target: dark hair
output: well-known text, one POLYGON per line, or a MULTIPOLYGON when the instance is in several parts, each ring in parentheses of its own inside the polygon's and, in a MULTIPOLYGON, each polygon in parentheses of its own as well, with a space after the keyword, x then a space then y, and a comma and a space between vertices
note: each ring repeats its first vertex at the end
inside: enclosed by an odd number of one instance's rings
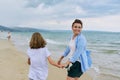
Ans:
POLYGON ((76 18, 72 24, 72 28, 74 24, 77 23, 81 24, 81 25, 83 28, 83 24, 81 20, 77 19, 76 18))
POLYGON ((46 42, 42 36, 39 32, 35 32, 35 34, 34 32, 31 38, 30 43, 29 45, 31 49, 36 49, 45 47, 46 43, 46 42))

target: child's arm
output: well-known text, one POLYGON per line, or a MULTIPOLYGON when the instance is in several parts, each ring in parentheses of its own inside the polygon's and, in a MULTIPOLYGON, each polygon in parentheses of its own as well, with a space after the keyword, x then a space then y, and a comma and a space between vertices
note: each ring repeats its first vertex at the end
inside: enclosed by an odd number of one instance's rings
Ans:
POLYGON ((52 60, 50 56, 48 56, 48 60, 50 64, 55 66, 59 68, 60 68, 64 67, 62 65, 58 65, 55 61, 52 60))
POLYGON ((30 66, 31 62, 30 64, 30 58, 28 58, 28 62, 27 62, 30 66))

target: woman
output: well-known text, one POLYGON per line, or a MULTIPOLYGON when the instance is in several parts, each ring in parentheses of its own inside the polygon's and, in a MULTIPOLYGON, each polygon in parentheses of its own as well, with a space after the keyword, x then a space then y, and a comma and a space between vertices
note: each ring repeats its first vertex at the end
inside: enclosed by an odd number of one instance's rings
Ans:
POLYGON ((67 56, 69 57, 67 62, 66 62, 64 66, 66 66, 68 74, 67 76, 67 80, 78 80, 83 73, 91 66, 91 62, 90 55, 89 57, 90 52, 86 50, 86 44, 87 42, 85 38, 82 34, 81 32, 83 27, 83 24, 81 20, 77 19, 72 23, 72 28, 73 34, 70 40, 70 42, 66 49, 64 53, 60 58, 58 61, 58 64, 61 64, 62 59, 67 56))

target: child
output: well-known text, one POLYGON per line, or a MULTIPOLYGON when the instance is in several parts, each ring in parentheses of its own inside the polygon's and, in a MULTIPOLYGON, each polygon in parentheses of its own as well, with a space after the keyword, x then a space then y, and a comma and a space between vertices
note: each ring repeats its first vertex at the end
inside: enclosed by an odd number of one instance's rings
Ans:
POLYGON ((63 66, 59 65, 52 60, 50 56, 51 54, 46 47, 45 48, 46 43, 41 34, 37 32, 36 32, 34 33, 33 34, 31 38, 30 44, 29 45, 30 47, 27 52, 29 58, 28 59, 28 63, 30 66, 29 70, 29 74, 28 77, 29 75, 29 80, 46 80, 48 75, 48 70, 47 59, 50 64, 55 66, 59 68, 63 68, 61 67, 63 66))
POLYGON ((11 38, 11 34, 12 33, 8 32, 8 36, 7 37, 9 41, 11 38))

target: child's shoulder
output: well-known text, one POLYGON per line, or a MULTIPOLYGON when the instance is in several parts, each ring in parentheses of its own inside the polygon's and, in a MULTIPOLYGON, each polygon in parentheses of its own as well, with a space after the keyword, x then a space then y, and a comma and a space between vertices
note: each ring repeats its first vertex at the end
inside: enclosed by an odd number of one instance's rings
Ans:
POLYGON ((27 50, 27 51, 31 51, 40 50, 47 50, 49 48, 45 47, 36 49, 33 49, 29 47, 27 50))
POLYGON ((47 51, 45 50, 48 50, 48 48, 46 47, 44 47, 40 49, 47 51))

